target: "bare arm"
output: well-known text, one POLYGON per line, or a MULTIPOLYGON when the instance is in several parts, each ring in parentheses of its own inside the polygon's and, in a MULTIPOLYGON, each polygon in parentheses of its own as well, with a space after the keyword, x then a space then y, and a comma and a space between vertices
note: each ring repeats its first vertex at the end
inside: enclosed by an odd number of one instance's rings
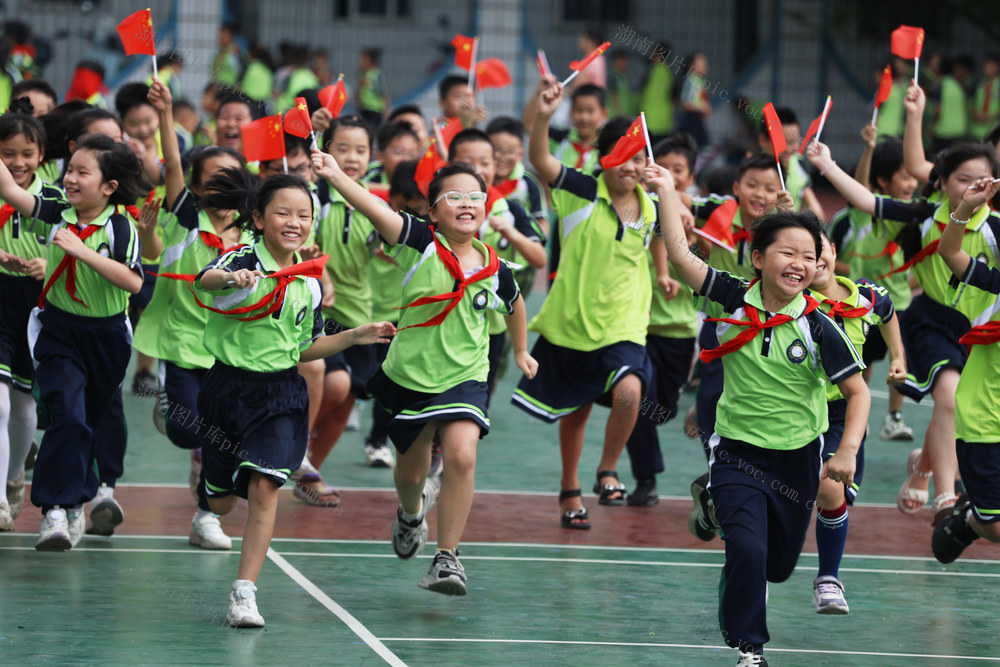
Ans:
POLYGON ((515 361, 519 368, 525 375, 529 379, 533 378, 538 369, 538 363, 529 353, 527 349, 527 320, 523 298, 519 295, 514 305, 513 313, 504 316, 508 332, 510 334, 515 361))
POLYGON ((904 166, 908 172, 922 182, 929 181, 933 163, 925 158, 922 134, 922 122, 926 101, 924 90, 913 83, 909 88, 904 98, 904 105, 906 112, 906 119, 903 142, 904 156, 904 166))
POLYGON ((173 130, 172 99, 169 88, 155 77, 147 98, 152 105, 157 110, 159 115, 161 131, 161 146, 163 153, 165 172, 165 197, 164 202, 168 210, 172 209, 184 188, 184 177, 179 146, 176 134, 173 130))
POLYGON ((529 158, 539 175, 550 185, 554 184, 557 179, 562 168, 562 164, 549 152, 549 143, 548 135, 550 118, 562 101, 562 87, 560 83, 554 83, 538 95, 536 106, 537 114, 532 127, 529 142, 529 158))
POLYGON ((494 226, 496 218, 491 217, 490 222, 491 226, 498 230, 525 259, 533 267, 537 269, 545 267, 547 260, 547 255, 544 247, 540 242, 530 239, 522 233, 512 224, 501 222, 494 226))
POLYGON ((806 208, 814 213, 821 222, 825 224, 826 220, 825 212, 817 197, 811 187, 806 187, 803 191, 803 201, 806 208))
POLYGON ((342 351, 350 346, 378 343, 390 343, 389 337, 394 335, 397 329, 389 322, 379 322, 375 323, 367 323, 353 329, 346 330, 333 335, 322 336, 317 339, 307 348, 300 353, 300 361, 305 362, 322 359, 342 351))
POLYGON ((708 274, 708 265, 691 252, 680 216, 678 198, 675 193, 673 178, 669 171, 651 162, 645 169, 645 179, 647 186, 653 188, 659 199, 660 218, 662 241, 666 247, 667 255, 681 280, 697 292, 701 289, 708 274))
POLYGON ((870 123, 862 129, 861 135, 864 142, 864 149, 857 165, 854 176, 855 180, 868 188, 869 184, 872 157, 877 143, 877 127, 870 123))
POLYGON ((894 387, 905 382, 907 371, 905 353, 901 337, 898 317, 894 317, 887 322, 882 324, 879 328, 888 349, 890 357, 890 366, 886 383, 894 387))
POLYGON ((314 149, 312 155, 313 168, 317 175, 325 179, 339 192, 344 196, 348 203, 368 218, 379 233, 391 246, 398 242, 403 226, 403 218, 387 206, 377 197, 355 182, 341 170, 333 156, 314 149))
MULTIPOLYGON (((950 221, 942 234, 937 251, 956 277, 961 279, 964 275, 972 258, 962 248, 962 241, 965 230, 965 226, 950 221)), ((969 220, 973 214, 994 196, 1000 187, 1000 182, 994 182, 990 177, 978 180, 970 186, 952 214, 955 219, 962 220, 969 220)))
POLYGON ((523 111, 521 120, 524 127, 531 131, 534 127, 535 122, 538 110, 538 100, 541 92, 558 81, 553 74, 541 78, 532 95, 528 100, 523 111))
POLYGON ((874 194, 844 171, 833 161, 828 147, 820 142, 812 141, 807 151, 808 158, 838 191, 854 207, 870 215, 874 215, 876 200, 874 194))
POLYGON ((63 250, 67 254, 84 263, 106 280, 116 286, 132 294, 138 293, 142 287, 142 279, 139 273, 118 261, 109 257, 105 257, 96 251, 86 246, 81 238, 64 228, 58 230, 54 235, 52 243, 63 250))
POLYGON ((5 163, 0 160, 0 196, 4 201, 12 206, 23 216, 30 216, 33 212, 35 204, 35 197, 16 184, 5 163))

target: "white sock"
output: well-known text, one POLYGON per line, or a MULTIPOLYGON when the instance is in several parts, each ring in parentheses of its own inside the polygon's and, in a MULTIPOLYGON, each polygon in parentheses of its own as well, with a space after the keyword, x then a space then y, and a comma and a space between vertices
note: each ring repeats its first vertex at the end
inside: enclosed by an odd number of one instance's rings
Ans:
MULTIPOLYGON (((11 454, 9 431, 11 408, 10 398, 11 386, 0 381, 0 479, 5 481, 9 479, 8 473, 11 454)), ((8 503, 6 492, 6 483, 0 490, 0 503, 8 503)))
POLYGON ((9 426, 10 448, 10 466, 7 472, 7 479, 12 481, 21 477, 25 471, 24 464, 37 430, 37 419, 36 404, 30 393, 15 390, 10 392, 10 421, 9 426))
POLYGON ((252 592, 256 592, 257 588, 253 582, 249 580, 238 579, 233 582, 233 589, 234 591, 238 590, 242 588, 244 589, 248 588, 252 592))

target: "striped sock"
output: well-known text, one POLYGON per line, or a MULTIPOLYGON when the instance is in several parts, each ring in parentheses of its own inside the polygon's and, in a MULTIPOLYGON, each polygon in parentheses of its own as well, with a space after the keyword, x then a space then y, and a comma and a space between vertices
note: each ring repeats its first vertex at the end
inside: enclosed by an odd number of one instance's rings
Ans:
POLYGON ((838 577, 840 565, 845 547, 848 530, 848 509, 846 499, 840 507, 830 510, 822 509, 818 511, 815 531, 819 561, 818 576, 831 576, 838 577))

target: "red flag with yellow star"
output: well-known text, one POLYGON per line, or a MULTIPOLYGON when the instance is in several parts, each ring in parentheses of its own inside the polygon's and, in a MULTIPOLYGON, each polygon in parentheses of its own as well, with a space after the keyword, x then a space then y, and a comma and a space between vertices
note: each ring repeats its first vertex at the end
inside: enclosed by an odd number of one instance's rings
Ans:
POLYGON ((645 147, 645 135, 641 115, 631 124, 625 134, 619 139, 610 153, 601 158, 600 162, 603 168, 608 169, 625 163, 645 147))
POLYGON ((465 36, 460 34, 456 34, 451 43, 455 50, 455 65, 466 70, 470 70, 472 66, 472 60, 474 53, 474 38, 465 36))
POLYGON ((763 108, 763 113, 765 120, 774 155, 776 159, 787 149, 787 145, 785 136, 781 122, 772 103, 768 102, 763 108))
POLYGON ((310 137, 313 130, 307 104, 303 97, 297 97, 293 107, 286 112, 283 123, 284 131, 295 136, 302 138, 306 138, 310 137))
POLYGON ((343 81, 343 75, 341 75, 336 83, 320 90, 318 97, 322 105, 329 110, 333 117, 337 119, 347 100, 347 95, 345 85, 343 81))
POLYGON ((427 197, 431 180, 438 169, 446 163, 440 156, 437 151, 436 140, 432 139, 428 149, 420 159, 415 169, 414 180, 422 194, 427 197))
POLYGON ((122 42, 126 55, 156 55, 151 14, 151 9, 137 11, 128 17, 117 26, 117 30, 122 42))
POLYGON ((284 133, 282 127, 282 119, 280 115, 276 115, 263 118, 244 125, 241 129, 243 140, 243 152, 248 162, 261 161, 261 162, 285 157, 284 133))
POLYGON ((901 25, 891 33, 891 52, 898 57, 905 59, 915 59, 920 58, 925 34, 924 28, 901 25))
POLYGON ((487 58, 476 64, 476 71, 475 84, 480 89, 505 87, 513 82, 509 70, 503 61, 497 58, 487 58))

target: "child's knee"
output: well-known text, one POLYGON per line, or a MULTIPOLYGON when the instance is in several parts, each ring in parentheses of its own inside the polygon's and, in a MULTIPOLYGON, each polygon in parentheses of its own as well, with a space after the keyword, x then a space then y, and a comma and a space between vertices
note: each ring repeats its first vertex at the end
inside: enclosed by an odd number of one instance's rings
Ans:
POLYGON ((620 403, 638 408, 638 404, 642 388, 641 382, 637 376, 633 375, 628 375, 619 382, 615 387, 613 391, 614 404, 616 405, 620 403))
POLYGON ((237 499, 235 496, 229 495, 228 496, 216 497, 209 496, 207 499, 209 507, 214 514, 221 515, 228 514, 235 506, 237 499))
POLYGON ((832 510, 841 506, 845 500, 845 493, 843 484, 827 479, 822 479, 820 484, 816 499, 816 502, 820 509, 832 510))
POLYGON ((976 532, 990 542, 1000 543, 1000 522, 982 523, 977 523, 976 532))

